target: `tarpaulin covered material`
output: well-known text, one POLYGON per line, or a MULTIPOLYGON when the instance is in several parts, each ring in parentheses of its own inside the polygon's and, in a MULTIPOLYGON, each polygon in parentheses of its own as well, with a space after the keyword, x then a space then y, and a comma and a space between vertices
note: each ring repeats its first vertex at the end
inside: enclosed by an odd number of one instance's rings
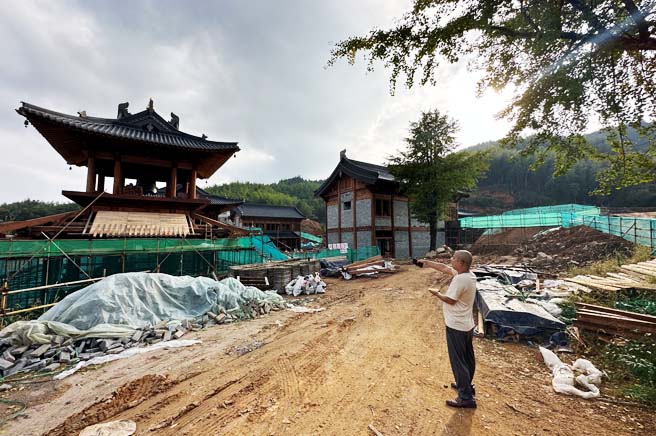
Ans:
POLYGON ((151 273, 126 273, 116 274, 69 295, 41 316, 39 321, 55 321, 67 324, 81 330, 87 330, 101 324, 108 324, 135 327, 143 327, 156 324, 161 321, 191 319, 201 316, 209 311, 216 311, 218 306, 224 310, 236 310, 251 301, 267 301, 275 307, 284 308, 284 300, 274 292, 263 292, 256 288, 245 286, 232 277, 219 282, 205 277, 182 277, 151 273))
POLYGON ((493 279, 486 279, 478 282, 476 302, 478 310, 483 316, 486 322, 491 322, 503 328, 510 328, 519 334, 528 336, 540 334, 546 331, 561 330, 565 329, 565 324, 556 318, 536 302, 528 301, 523 301, 523 297, 515 287, 501 283, 493 279))

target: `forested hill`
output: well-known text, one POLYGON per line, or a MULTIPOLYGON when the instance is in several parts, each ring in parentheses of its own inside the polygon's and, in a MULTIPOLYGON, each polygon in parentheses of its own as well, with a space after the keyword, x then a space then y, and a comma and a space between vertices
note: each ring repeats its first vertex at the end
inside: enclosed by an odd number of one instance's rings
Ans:
MULTIPOLYGON (((606 196, 589 194, 599 187, 594 176, 605 165, 601 162, 588 160, 578 162, 570 171, 558 178, 553 177, 554 163, 553 159, 549 159, 534 172, 529 168, 536 160, 532 157, 521 157, 517 151, 504 149, 495 142, 485 142, 467 150, 488 150, 490 154, 490 166, 485 176, 479 181, 476 192, 472 193, 471 197, 461 202, 461 208, 486 213, 494 213, 514 208, 571 203, 591 204, 609 207, 656 207, 656 183, 644 184, 614 192, 606 196)), ((603 132, 599 131, 585 136, 596 149, 604 151, 608 149, 603 132)), ((634 131, 628 133, 635 142, 637 150, 644 151, 649 147, 647 141, 637 139, 634 131)))
POLYGON ((322 181, 305 180, 300 176, 270 184, 264 184, 245 182, 236 182, 204 188, 209 193, 230 198, 243 199, 250 202, 274 205, 294 205, 308 218, 324 222, 324 204, 322 199, 314 197, 314 191, 321 185, 322 181))

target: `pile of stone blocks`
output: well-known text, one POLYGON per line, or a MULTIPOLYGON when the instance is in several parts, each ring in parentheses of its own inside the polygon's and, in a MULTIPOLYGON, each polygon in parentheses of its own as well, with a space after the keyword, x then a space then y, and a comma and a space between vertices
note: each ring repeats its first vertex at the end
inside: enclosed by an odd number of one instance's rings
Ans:
POLYGON ((132 336, 115 338, 72 338, 61 336, 53 336, 50 344, 10 345, 17 342, 10 337, 0 340, 0 375, 5 378, 18 373, 35 371, 52 372, 61 370, 67 366, 82 361, 105 355, 119 354, 129 348, 153 344, 158 342, 179 339, 189 331, 194 331, 201 328, 201 324, 184 320, 182 323, 173 323, 161 322, 154 326, 137 329, 132 336))

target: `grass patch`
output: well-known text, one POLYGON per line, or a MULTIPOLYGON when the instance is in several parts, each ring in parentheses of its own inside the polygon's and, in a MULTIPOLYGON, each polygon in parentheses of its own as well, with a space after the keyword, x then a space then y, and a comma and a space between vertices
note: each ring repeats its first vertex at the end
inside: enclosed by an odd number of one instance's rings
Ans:
POLYGON ((622 343, 612 343, 605 346, 600 355, 604 367, 610 377, 611 385, 623 396, 656 409, 656 339, 649 337, 645 337, 638 340, 633 340, 622 343))
MULTIPOLYGON (((568 270, 568 276, 581 275, 593 275, 604 276, 609 272, 622 272, 621 265, 626 264, 642 262, 650 260, 652 258, 651 253, 651 248, 644 246, 636 245, 633 252, 632 256, 628 257, 624 256, 614 256, 602 261, 596 262, 584 267, 574 267, 568 270)), ((656 282, 656 276, 647 280, 651 282, 656 282)))

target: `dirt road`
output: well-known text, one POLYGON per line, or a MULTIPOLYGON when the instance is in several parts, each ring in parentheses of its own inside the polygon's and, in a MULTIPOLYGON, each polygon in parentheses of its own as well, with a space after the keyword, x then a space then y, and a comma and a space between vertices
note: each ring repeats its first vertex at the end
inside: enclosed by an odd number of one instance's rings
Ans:
POLYGON ((328 293, 313 301, 327 310, 313 314, 278 313, 249 322, 217 327, 194 333, 204 344, 184 349, 162 351, 110 363, 97 369, 83 371, 62 381, 31 385, 19 393, 30 402, 26 417, 11 421, 0 429, 0 434, 20 435, 73 435, 86 426, 103 421, 131 419, 137 423, 137 435, 368 435, 370 423, 384 435, 530 435, 534 434, 581 435, 653 434, 656 419, 650 412, 630 406, 567 397, 553 393, 549 374, 535 350, 523 345, 499 344, 487 339, 475 339, 478 366, 475 380, 479 407, 475 410, 460 411, 445 407, 444 401, 456 395, 448 386, 452 380, 444 338, 444 325, 437 300, 425 291, 437 273, 407 267, 400 273, 382 278, 329 282, 328 293))

